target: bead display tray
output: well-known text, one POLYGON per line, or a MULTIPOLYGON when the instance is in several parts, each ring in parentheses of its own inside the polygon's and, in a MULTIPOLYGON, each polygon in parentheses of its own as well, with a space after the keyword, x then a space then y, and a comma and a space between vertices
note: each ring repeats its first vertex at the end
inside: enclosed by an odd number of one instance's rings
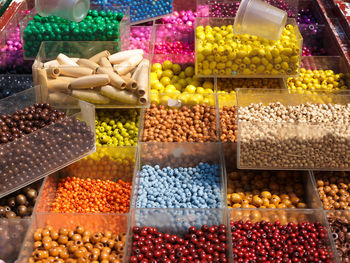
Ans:
MULTIPOLYGON (((63 110, 69 117, 83 121, 90 128, 92 139, 87 138, 85 145, 81 145, 79 150, 75 144, 70 147, 76 151, 67 161, 58 161, 52 156, 44 168, 41 164, 33 163, 43 153, 41 148, 48 144, 44 141, 38 141, 37 137, 39 132, 43 136, 52 129, 58 128, 60 124, 56 123, 47 126, 39 131, 22 137, 18 140, 1 145, 2 161, 5 161, 2 167, 0 175, 1 179, 0 193, 0 197, 5 196, 60 169, 94 152, 95 150, 95 133, 94 108, 92 105, 65 95, 63 97, 64 100, 57 104, 52 102, 49 98, 47 93, 41 87, 37 86, 26 90, 17 94, 6 98, 0 101, 0 111, 1 115, 6 114, 13 114, 14 111, 23 109, 37 103, 49 102, 56 108, 63 110), (38 152, 32 153, 31 158, 21 156, 17 157, 17 165, 28 165, 29 169, 20 171, 19 169, 11 170, 6 166, 6 161, 13 157, 15 151, 21 153, 23 146, 21 143, 31 145, 34 143, 39 147, 38 152), (11 152, 8 148, 11 147, 11 152)), ((63 155, 55 152, 55 158, 63 158, 63 155)), ((57 146, 52 149, 58 151, 63 145, 57 146)))

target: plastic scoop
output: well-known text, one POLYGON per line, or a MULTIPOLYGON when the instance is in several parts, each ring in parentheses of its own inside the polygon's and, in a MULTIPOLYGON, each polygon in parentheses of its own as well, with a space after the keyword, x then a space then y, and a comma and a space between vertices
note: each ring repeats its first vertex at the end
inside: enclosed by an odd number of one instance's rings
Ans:
POLYGON ((280 9, 270 5, 265 2, 261 0, 242 0, 235 18, 234 25, 234 32, 237 34, 246 34, 258 36, 271 40, 277 40, 279 39, 287 20, 287 13, 280 9))
POLYGON ((90 0, 35 0, 35 6, 37 11, 41 16, 46 17, 52 15, 56 16, 73 21, 78 22, 82 21, 86 16, 90 7, 90 0))

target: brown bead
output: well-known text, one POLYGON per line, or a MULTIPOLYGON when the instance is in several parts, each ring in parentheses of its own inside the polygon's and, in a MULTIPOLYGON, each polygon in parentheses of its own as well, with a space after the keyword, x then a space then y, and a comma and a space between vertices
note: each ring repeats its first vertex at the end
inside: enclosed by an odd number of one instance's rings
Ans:
POLYGON ((68 234, 68 230, 65 228, 60 228, 59 231, 59 235, 63 235, 67 236, 68 234))
POLYGON ((96 244, 96 243, 100 242, 101 238, 102 238, 102 234, 99 232, 95 233, 91 236, 91 242, 92 244, 96 244))
POLYGON ((85 248, 90 252, 92 251, 93 247, 94 246, 90 243, 84 243, 85 248))
POLYGON ((59 257, 63 259, 68 259, 69 258, 69 254, 67 250, 65 249, 64 249, 60 252, 59 257))
POLYGON ((58 239, 58 243, 61 244, 67 244, 68 242, 68 237, 65 235, 60 235, 58 239))
POLYGON ((109 256, 109 253, 108 253, 104 251, 102 251, 99 257, 100 260, 107 260, 109 256))
POLYGON ((71 238, 71 240, 76 241, 77 240, 81 240, 82 238, 80 234, 74 234, 71 238))
POLYGON ((50 256, 55 257, 57 257, 58 256, 60 252, 58 248, 56 247, 52 247, 49 251, 50 256))
POLYGON ((77 226, 75 230, 75 234, 76 233, 80 235, 84 235, 82 234, 86 231, 85 230, 82 226, 77 226))
POLYGON ((41 241, 42 237, 41 231, 37 231, 39 230, 35 231, 34 236, 34 240, 37 241, 41 241))

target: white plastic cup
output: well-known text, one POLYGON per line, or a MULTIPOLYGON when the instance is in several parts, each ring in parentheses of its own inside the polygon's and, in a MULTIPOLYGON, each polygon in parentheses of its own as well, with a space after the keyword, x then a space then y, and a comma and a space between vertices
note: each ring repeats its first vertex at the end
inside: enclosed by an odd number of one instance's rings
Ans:
POLYGON ((38 14, 44 17, 52 15, 60 17, 72 21, 79 22, 83 20, 86 16, 90 7, 90 0, 35 0, 35 7, 38 14))
POLYGON ((287 19, 287 13, 280 9, 270 5, 265 2, 261 0, 242 0, 239 7, 234 23, 234 32, 237 34, 248 34, 262 37, 271 40, 278 40, 285 26, 287 19))

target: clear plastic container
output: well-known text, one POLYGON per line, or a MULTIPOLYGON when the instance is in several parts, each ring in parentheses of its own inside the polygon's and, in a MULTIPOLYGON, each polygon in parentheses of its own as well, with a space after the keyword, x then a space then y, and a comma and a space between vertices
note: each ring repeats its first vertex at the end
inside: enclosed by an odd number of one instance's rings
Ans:
MULTIPOLYGON (((269 191, 273 195, 277 195, 288 194, 291 198, 291 191, 288 190, 292 188, 292 194, 297 192, 296 196, 301 200, 297 203, 302 203, 306 205, 303 209, 320 209, 322 208, 311 172, 303 171, 298 172, 280 171, 269 171, 247 170, 228 170, 226 166, 227 178, 227 195, 237 193, 237 188, 242 187, 244 192, 250 192, 259 191, 256 193, 261 199, 261 191, 269 191), (262 174, 269 176, 270 183, 276 182, 277 184, 285 186, 276 189, 271 185, 260 181, 251 182, 251 180, 258 180, 262 174), (286 182, 287 177, 296 177, 293 181, 296 185, 287 185, 286 182), (303 193, 298 193, 299 187, 297 185, 302 184, 303 193), (285 177, 280 177, 283 173, 285 177), (239 186, 235 185, 236 181, 239 186), (283 183, 279 181, 283 179, 283 183), (245 185, 247 181, 250 183, 245 185), (250 180, 246 180, 248 177, 250 180), (259 188, 255 187, 259 186, 259 188), (235 179, 228 179, 233 178, 235 179)), ((302 209, 297 206, 295 209, 302 209)), ((258 210, 264 209, 266 208, 258 208, 258 210)), ((252 201, 250 204, 255 205, 252 201)), ((229 196, 227 198, 229 202, 229 196)))
MULTIPOLYGON (((130 222, 128 228, 128 235, 126 244, 124 262, 130 262, 130 258, 132 255, 132 247, 133 235, 132 228, 135 226, 143 227, 144 226, 151 226, 157 228, 159 232, 174 234, 182 237, 187 233, 190 226, 194 226, 198 228, 205 224, 210 226, 223 224, 227 226, 227 211, 222 209, 132 209, 130 216, 130 222)), ((227 251, 226 251, 228 262, 232 262, 230 259, 232 254, 231 249, 231 239, 228 230, 227 232, 227 251)))
POLYGON ((22 245, 20 256, 17 262, 24 263, 28 261, 33 251, 33 247, 34 243, 33 234, 37 228, 42 228, 46 226, 52 226, 54 230, 58 231, 61 228, 66 228, 70 230, 74 230, 78 226, 80 226, 92 233, 97 232, 102 232, 109 231, 113 234, 119 234, 126 235, 128 224, 128 214, 69 214, 47 213, 36 213, 33 217, 32 224, 27 232, 23 246, 22 245))
POLYGON ((334 243, 331 237, 327 220, 322 210, 310 209, 229 209, 229 220, 236 221, 240 220, 245 221, 250 220, 253 222, 259 222, 263 220, 268 222, 273 223, 278 220, 281 224, 296 223, 308 222, 313 223, 319 223, 326 228, 327 234, 324 240, 324 242, 329 253, 331 262, 338 262, 336 258, 335 252, 335 248, 334 243))
POLYGON ((257 36, 265 38, 271 40, 279 40, 282 32, 286 24, 287 18, 287 12, 268 4, 261 0, 242 0, 236 15, 234 25, 234 34, 248 34, 257 36))
POLYGON ((140 177, 139 173, 144 165, 148 165, 153 166, 158 165, 162 168, 167 167, 175 168, 182 167, 196 167, 200 162, 218 165, 218 178, 220 186, 220 208, 226 208, 226 196, 225 173, 223 165, 221 145, 218 143, 140 143, 140 151, 138 155, 135 171, 131 204, 132 207, 136 208, 139 194, 140 177))
POLYGON ((4 99, 0 101, 0 114, 13 114, 14 111, 19 110, 37 103, 49 103, 55 108, 65 112, 68 118, 64 120, 45 127, 37 131, 24 136, 14 141, 3 144, 0 147, 1 160, 0 179, 0 198, 44 177, 90 154, 95 151, 95 126, 94 109, 93 105, 84 102, 62 94, 59 101, 56 101, 46 93, 44 88, 37 86, 4 99), (68 131, 62 128, 62 121, 69 127, 71 120, 75 122, 75 127, 85 127, 84 135, 78 129, 75 136, 62 140, 68 133, 71 134, 71 130, 68 131), (86 138, 79 143, 75 142, 80 140, 79 133, 86 138), (60 133, 55 133, 55 129, 60 129, 60 133), (51 147, 50 150, 46 147, 51 147), (49 142, 56 142, 55 144, 49 142))
MULTIPOLYGON (((49 22, 45 22, 45 26, 42 26, 43 22, 37 22, 38 18, 34 18, 37 12, 33 8, 30 13, 20 22, 22 42, 24 51, 24 59, 34 59, 39 51, 41 42, 46 41, 114 41, 122 43, 122 48, 126 48, 130 35, 130 12, 128 7, 113 5, 107 8, 103 6, 91 4, 90 6, 90 10, 104 11, 107 12, 109 11, 123 14, 123 17, 116 27, 111 27, 107 29, 102 28, 98 29, 96 25, 92 26, 95 32, 87 32, 83 35, 81 31, 78 32, 74 31, 80 25, 87 27, 86 24, 91 22, 83 20, 81 23, 72 22, 62 19, 58 23, 49 22), (52 27, 56 28, 53 35, 52 27), (106 36, 101 34, 106 31, 106 36), (63 30, 63 35, 60 34, 63 30), (36 28, 37 26, 40 30, 36 28)), ((52 21, 53 17, 51 16, 47 18, 39 18, 42 20, 52 21)))
MULTIPOLYGON (((305 68, 307 70, 332 70, 335 74, 342 73, 344 74, 344 86, 350 87, 350 67, 346 62, 345 58, 337 56, 314 56, 310 57, 302 57, 301 64, 301 68, 305 68)), ((313 91, 309 89, 306 90, 290 89, 290 93, 309 94, 315 93, 316 94, 321 92, 326 94, 331 93, 337 92, 335 93, 343 92, 347 93, 348 89, 333 89, 321 90, 317 89, 313 91)), ((328 97, 323 96, 323 102, 332 102, 333 98, 332 96, 328 97)), ((291 79, 284 79, 285 84, 287 88, 289 87, 288 83, 291 79)), ((316 103, 317 101, 317 97, 315 97, 316 103)))
MULTIPOLYGON (((0 240, 0 259, 6 262, 14 262, 18 258, 22 243, 23 243, 25 235, 31 223, 31 215, 21 218, 16 218, 10 219, 4 218, 0 218, 1 233, 0 240)), ((38 196, 35 204, 32 211, 35 211, 35 207, 37 206, 39 198, 42 192, 43 187, 42 187, 46 179, 38 181, 30 186, 35 187, 38 191, 38 196)))
POLYGON ((31 218, 21 218, 17 219, 17 218, 11 220, 0 218, 1 231, 0 242, 0 260, 10 263, 15 262, 17 259, 23 242, 25 238, 26 233, 31 223, 31 218))
MULTIPOLYGON (((334 218, 342 220, 347 220, 346 226, 350 225, 348 223, 350 219, 350 211, 338 211, 333 210, 329 211, 326 211, 325 214, 328 221, 330 231, 330 235, 332 240, 334 244, 335 250, 336 253, 334 253, 339 263, 345 262, 344 260, 348 258, 348 256, 345 251, 348 251, 348 242, 346 239, 342 246, 338 245, 340 246, 338 248, 335 238, 339 238, 340 239, 339 235, 336 231, 332 231, 332 228, 330 224, 330 218, 334 218)), ((349 234, 349 231, 345 229, 344 233, 345 231, 349 234)))
POLYGON ((34 61, 25 61, 23 58, 23 49, 21 41, 19 22, 24 18, 27 12, 27 8, 25 3, 22 3, 18 10, 15 11, 6 23, 3 28, 0 29, 0 74, 31 74, 31 66, 34 61))
POLYGON ((325 25, 303 24, 299 24, 298 26, 301 34, 304 40, 304 47, 308 48, 311 52, 312 56, 340 56, 341 52, 335 36, 329 26, 330 25, 325 25))
POLYGON ((246 107, 252 104, 262 103, 264 105, 280 102, 283 106, 292 106, 309 103, 314 104, 323 103, 345 105, 349 104, 350 96, 349 92, 335 93, 330 94, 323 92, 315 92, 312 94, 291 94, 288 90, 278 91, 272 90, 249 92, 250 90, 243 89, 236 91, 238 107, 238 153, 237 160, 239 169, 274 169, 278 170, 289 169, 294 170, 301 169, 305 170, 309 169, 326 170, 350 170, 350 147, 349 149, 350 132, 346 125, 334 122, 296 122, 292 123, 280 122, 276 120, 266 121, 244 121, 240 120, 240 107, 246 107))
MULTIPOLYGON (((136 89, 132 88, 130 92, 126 91, 128 88, 122 91, 118 90, 110 85, 102 84, 111 87, 117 94, 118 98, 114 99, 114 95, 107 98, 106 96, 100 97, 102 92, 97 86, 95 89, 95 95, 87 95, 90 97, 81 96, 81 91, 86 92, 87 88, 79 89, 71 89, 70 86, 71 78, 66 81, 64 78, 64 82, 67 82, 62 88, 49 88, 51 78, 40 77, 40 71, 45 68, 52 67, 57 67, 57 63, 53 66, 46 62, 55 60, 60 53, 62 53, 76 61, 79 58, 83 58, 88 59, 98 53, 107 50, 110 54, 114 54, 120 51, 120 46, 118 42, 110 41, 100 42, 80 41, 76 42, 64 41, 51 41, 49 42, 43 42, 37 57, 33 65, 33 76, 34 84, 39 84, 48 87, 48 92, 51 94, 56 94, 62 92, 69 94, 80 99, 83 99, 91 103, 95 104, 96 108, 141 108, 149 106, 150 102, 149 83, 149 67, 145 60, 140 62, 144 66, 140 66, 140 70, 144 73, 144 78, 140 77, 139 84, 135 80, 133 85, 136 83, 144 89, 144 95, 142 96, 136 95, 136 89), (77 95, 75 91, 78 91, 77 95), (119 98, 125 98, 124 100, 119 98), (122 95, 119 94, 120 91, 122 95)), ((121 69, 130 71, 130 66, 120 66, 121 69)), ((142 58, 149 61, 149 54, 145 53, 142 58)), ((67 75, 59 75, 58 80, 67 75)))
MULTIPOLYGON (((178 93, 161 93, 159 94, 151 94, 151 104, 158 106, 164 106, 166 110, 172 109, 178 109, 178 110, 182 107, 186 106, 188 108, 192 108, 199 105, 209 106, 215 109, 216 119, 208 122, 216 125, 215 130, 215 139, 214 135, 210 135, 210 129, 208 136, 207 141, 218 141, 218 117, 216 96, 213 94, 194 94, 188 93, 184 94, 178 93)), ((143 133, 145 129, 144 126, 145 118, 143 118, 141 122, 140 137, 140 141, 145 141, 145 140, 149 141, 149 139, 143 137, 147 135, 143 133)), ((143 114, 145 116, 150 109, 146 109, 143 114)), ((189 137, 189 133, 186 133, 186 139, 190 138, 189 137)), ((155 127, 154 125, 150 127, 155 127)))
POLYGON ((32 87, 33 85, 32 75, 26 75, 8 74, 0 75, 0 99, 2 99, 15 94, 16 93, 20 92, 32 87))
POLYGON ((154 31, 152 43, 154 47, 154 54, 168 54, 166 53, 174 54, 178 54, 179 50, 182 50, 185 55, 194 55, 194 41, 195 43, 193 32, 193 27, 186 25, 179 25, 161 24, 159 25, 154 25, 153 27, 154 31))
MULTIPOLYGON (((234 22, 234 18, 202 18, 195 18, 195 28, 196 32, 195 43, 195 50, 196 76, 201 77, 260 78, 278 78, 295 77, 299 75, 300 62, 303 40, 296 23, 295 19, 287 19, 287 25, 293 25, 295 37, 294 48, 289 48, 277 49, 276 43, 278 42, 241 34, 240 39, 234 38, 236 42, 233 42, 231 46, 226 45, 221 34, 215 38, 213 34, 208 34, 208 38, 210 35, 214 38, 206 41, 205 31, 199 31, 207 26, 213 27, 232 26, 234 22), (253 49, 247 44, 250 40, 255 41, 260 39, 261 47, 253 49), (245 44, 241 48, 237 45, 238 41, 245 44), (214 44, 218 44, 217 48, 214 44), (212 43, 207 42, 210 40, 212 43)), ((293 30, 291 27, 289 30, 293 30)))
MULTIPOLYGON (((197 0, 197 11, 200 12, 202 17, 222 17, 220 18, 229 17, 235 17, 241 2, 241 0, 197 0)), ((265 2, 284 11, 287 11, 288 17, 295 18, 297 17, 298 9, 298 1, 290 0, 266 0, 265 2)))
POLYGON ((135 165, 136 147, 128 146, 119 147, 111 146, 101 146, 97 148, 96 152, 69 166, 59 171, 48 176, 42 191, 42 193, 37 205, 36 212, 52 212, 52 208, 51 206, 55 199, 59 181, 64 178, 69 177, 75 177, 84 179, 107 180, 118 182, 118 180, 122 180, 126 182, 132 183, 135 165))
POLYGON ((78 22, 82 21, 84 19, 88 12, 90 4, 90 0, 77 0, 73 1, 69 0, 62 0, 57 2, 53 2, 49 0, 35 0, 35 6, 38 13, 42 16, 47 17, 51 15, 60 17, 71 21, 78 22))

